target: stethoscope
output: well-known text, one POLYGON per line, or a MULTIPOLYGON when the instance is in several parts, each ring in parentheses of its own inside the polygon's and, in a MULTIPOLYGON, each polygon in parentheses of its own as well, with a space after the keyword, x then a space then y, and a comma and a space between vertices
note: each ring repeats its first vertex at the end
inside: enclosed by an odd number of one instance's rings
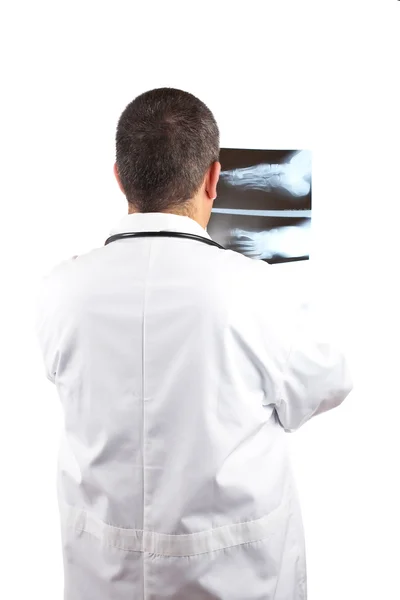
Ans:
POLYGON ((148 232, 144 232, 127 232, 116 234, 111 236, 106 240, 104 245, 108 244, 119 239, 122 239, 136 237, 171 237, 195 240, 206 244, 220 248, 221 249, 227 249, 213 240, 198 235, 180 232, 168 231, 152 231, 148 232))

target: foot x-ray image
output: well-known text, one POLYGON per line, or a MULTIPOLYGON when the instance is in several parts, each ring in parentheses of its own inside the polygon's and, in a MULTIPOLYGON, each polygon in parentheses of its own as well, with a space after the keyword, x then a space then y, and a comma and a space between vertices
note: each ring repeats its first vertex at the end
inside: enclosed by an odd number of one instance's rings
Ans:
POLYGON ((211 218, 207 230, 211 237, 226 247, 250 257, 275 263, 305 260, 309 258, 311 235, 311 152, 307 150, 258 150, 222 148, 220 153, 221 173, 211 218))

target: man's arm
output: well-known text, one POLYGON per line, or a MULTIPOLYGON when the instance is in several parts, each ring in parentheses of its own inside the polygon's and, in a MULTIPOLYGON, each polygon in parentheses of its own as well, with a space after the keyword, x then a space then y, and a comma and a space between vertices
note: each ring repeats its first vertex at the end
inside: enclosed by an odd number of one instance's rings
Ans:
POLYGON ((341 323, 339 306, 333 302, 320 301, 314 305, 309 300, 322 295, 314 292, 313 287, 318 286, 315 278, 306 267, 311 265, 297 263, 297 268, 287 270, 258 261, 251 261, 257 272, 260 287, 256 303, 262 339, 259 346, 264 348, 264 356, 266 371, 272 370, 266 380, 273 381, 274 392, 265 398, 265 403, 273 404, 283 428, 288 432, 293 432, 314 416, 332 409, 340 405, 354 387, 348 364, 343 352, 344 328, 341 323))
POLYGON ((342 351, 329 341, 316 333, 314 329, 305 330, 303 325, 295 335, 286 365, 283 370, 281 384, 276 411, 282 425, 287 432, 292 432, 296 430, 312 417, 332 409, 340 405, 353 388, 353 384, 347 361, 342 351))
POLYGON ((55 313, 54 312, 54 303, 52 300, 51 287, 52 289, 50 275, 46 275, 39 283, 35 301, 35 331, 40 351, 44 364, 46 377, 55 384, 56 366, 58 359, 56 337, 56 328, 54 324, 55 313))
POLYGON ((61 336, 60 323, 61 314, 66 301, 63 276, 64 268, 73 260, 78 257, 74 256, 69 259, 64 260, 55 266, 39 281, 35 301, 35 330, 36 336, 44 364, 46 377, 54 384, 59 357, 60 337, 61 336))

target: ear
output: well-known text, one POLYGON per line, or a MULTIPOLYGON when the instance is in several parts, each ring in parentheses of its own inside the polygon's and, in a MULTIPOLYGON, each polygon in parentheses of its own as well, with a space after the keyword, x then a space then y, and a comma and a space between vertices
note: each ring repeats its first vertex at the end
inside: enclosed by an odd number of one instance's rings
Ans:
POLYGON ((123 194, 125 195, 125 193, 120 180, 118 170, 117 165, 115 162, 113 169, 114 174, 120 188, 123 194))
POLYGON ((214 161, 211 165, 208 171, 206 182, 205 190, 210 200, 214 200, 217 195, 217 185, 219 178, 221 169, 221 165, 218 161, 214 161))

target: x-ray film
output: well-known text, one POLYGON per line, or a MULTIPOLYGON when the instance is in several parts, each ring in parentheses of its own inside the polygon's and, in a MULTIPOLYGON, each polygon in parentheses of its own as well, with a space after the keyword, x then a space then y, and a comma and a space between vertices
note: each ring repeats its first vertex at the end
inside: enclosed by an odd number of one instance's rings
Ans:
POLYGON ((249 257, 263 260, 269 263, 282 263, 309 259, 311 236, 311 152, 307 150, 259 150, 222 148, 220 153, 221 171, 216 198, 207 230, 213 239, 228 248, 239 252, 249 257))

